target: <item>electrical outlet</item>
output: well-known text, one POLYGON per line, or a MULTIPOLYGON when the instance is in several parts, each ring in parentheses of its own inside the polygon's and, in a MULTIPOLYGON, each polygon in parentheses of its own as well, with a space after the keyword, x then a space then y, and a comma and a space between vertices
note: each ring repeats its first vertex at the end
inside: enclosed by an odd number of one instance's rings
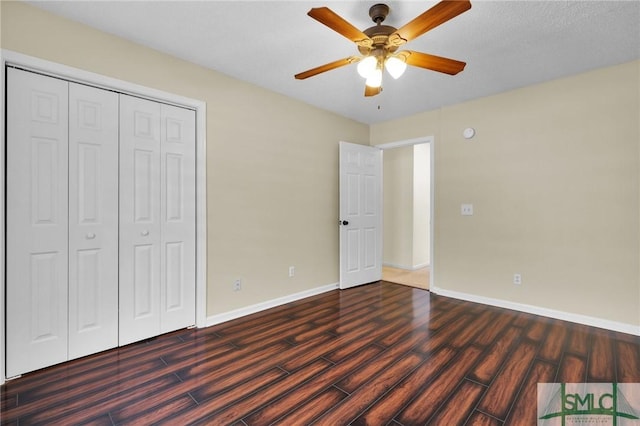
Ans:
POLYGON ((294 266, 290 266, 289 269, 289 277, 294 277, 295 273, 295 268, 294 266))
POLYGON ((522 283, 522 278, 521 274, 517 273, 513 275, 513 284, 516 285, 521 285, 522 283))
POLYGON ((473 205, 471 204, 461 204, 461 215, 464 216, 472 216, 473 214, 473 205))
POLYGON ((241 291, 242 287, 242 280, 240 279, 236 279, 233 284, 233 291, 241 291))

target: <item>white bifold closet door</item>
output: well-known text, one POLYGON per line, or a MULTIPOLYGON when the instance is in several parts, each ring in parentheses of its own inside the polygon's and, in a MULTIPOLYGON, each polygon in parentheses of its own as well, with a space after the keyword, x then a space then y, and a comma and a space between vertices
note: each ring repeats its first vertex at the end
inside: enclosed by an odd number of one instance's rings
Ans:
POLYGON ((118 346, 118 340, 118 93, 69 82, 69 360, 118 346))
POLYGON ((7 83, 6 342, 7 377, 13 376, 195 324, 195 111, 163 104, 13 68, 7 68, 7 83))
POLYGON ((115 346, 117 342, 117 189, 118 115, 117 94, 15 69, 9 68, 7 74, 7 297, 7 377, 13 376, 115 346))
POLYGON ((119 345, 122 345, 195 324, 195 112, 185 109, 121 94, 120 101, 120 315, 119 345))

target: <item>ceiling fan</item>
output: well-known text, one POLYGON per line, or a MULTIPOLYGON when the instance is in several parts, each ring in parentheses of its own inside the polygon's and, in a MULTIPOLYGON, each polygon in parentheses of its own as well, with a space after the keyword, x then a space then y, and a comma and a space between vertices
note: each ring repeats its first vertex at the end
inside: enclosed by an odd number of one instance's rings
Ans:
POLYGON ((471 5, 470 0, 443 0, 398 29, 382 24, 389 12, 389 7, 384 4, 374 4, 369 11, 369 15, 376 25, 361 31, 327 7, 313 8, 308 12, 309 16, 356 43, 361 56, 352 56, 322 65, 295 75, 295 79, 305 79, 353 63, 358 63, 358 73, 366 79, 365 96, 375 96, 382 91, 382 72, 385 68, 393 78, 399 78, 409 65, 453 75, 463 70, 467 63, 447 58, 409 50, 397 51, 400 46, 470 9, 471 5))

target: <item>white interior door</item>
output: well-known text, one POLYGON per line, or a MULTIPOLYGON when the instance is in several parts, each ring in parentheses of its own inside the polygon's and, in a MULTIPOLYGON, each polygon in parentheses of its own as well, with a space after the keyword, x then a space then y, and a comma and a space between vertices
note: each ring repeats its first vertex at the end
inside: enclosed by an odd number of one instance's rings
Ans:
POLYGON ((6 375, 10 377, 67 360, 68 336, 68 272, 68 185, 67 174, 68 152, 68 82, 28 72, 7 68, 7 209, 6 294, 7 366, 6 375))
POLYGON ((163 104, 161 108, 161 262, 163 268, 161 275, 160 310, 161 332, 164 333, 187 327, 195 324, 195 230, 196 215, 195 170, 195 111, 163 104))
POLYGON ((379 148, 362 145, 340 142, 340 164, 339 168, 340 192, 340 288, 344 289, 358 285, 377 281, 382 278, 382 152, 379 148))
POLYGON ((112 92, 69 82, 69 360, 118 346, 118 94, 112 92))
POLYGON ((120 268, 119 317, 120 321, 119 344, 123 345, 160 334, 160 246, 161 242, 160 201, 160 116, 161 104, 127 95, 120 95, 120 247, 119 254, 120 268))

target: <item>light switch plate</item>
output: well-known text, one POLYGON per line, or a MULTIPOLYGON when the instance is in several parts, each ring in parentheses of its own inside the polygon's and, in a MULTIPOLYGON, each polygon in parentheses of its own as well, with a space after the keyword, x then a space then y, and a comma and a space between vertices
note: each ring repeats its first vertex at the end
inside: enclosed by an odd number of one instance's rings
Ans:
POLYGON ((473 214, 473 205, 471 204, 461 204, 461 215, 466 216, 472 216, 473 214))

